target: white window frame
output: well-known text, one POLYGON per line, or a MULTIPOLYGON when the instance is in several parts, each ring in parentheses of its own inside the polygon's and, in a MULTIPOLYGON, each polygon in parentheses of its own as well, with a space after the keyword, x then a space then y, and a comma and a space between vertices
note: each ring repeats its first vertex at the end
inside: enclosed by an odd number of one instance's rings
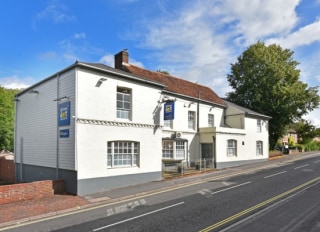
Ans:
POLYGON ((162 159, 169 160, 184 160, 186 157, 186 149, 187 145, 185 140, 177 140, 171 139, 173 140, 168 139, 164 139, 163 141, 162 139, 162 159))
POLYGON ((139 166, 140 158, 140 143, 135 141, 109 141, 107 144, 107 167, 109 168, 130 167, 135 167, 139 166))
POLYGON ((116 100, 117 110, 116 117, 120 119, 126 119, 130 120, 131 119, 131 115, 132 107, 131 108, 132 102, 132 90, 127 88, 119 87, 117 87, 117 102, 116 100))
POLYGON ((227 140, 227 157, 236 157, 237 155, 237 140, 232 139, 228 139, 230 140, 227 140))
POLYGON ((163 140, 162 143, 162 158, 165 159, 173 159, 173 153, 174 147, 173 140, 163 140))
POLYGON ((262 132, 262 122, 259 118, 257 121, 257 132, 260 133, 262 132))
POLYGON ((166 127, 172 129, 173 129, 173 120, 164 120, 164 127, 166 127))
POLYGON ((256 141, 256 155, 259 156, 263 156, 263 141, 256 141))
POLYGON ((185 159, 185 141, 177 141, 179 140, 175 141, 176 145, 175 156, 176 159, 185 159))
POLYGON ((193 111, 188 111, 188 129, 190 129, 195 130, 196 118, 196 113, 193 111))
POLYGON ((208 127, 214 127, 214 115, 212 114, 208 114, 208 127))

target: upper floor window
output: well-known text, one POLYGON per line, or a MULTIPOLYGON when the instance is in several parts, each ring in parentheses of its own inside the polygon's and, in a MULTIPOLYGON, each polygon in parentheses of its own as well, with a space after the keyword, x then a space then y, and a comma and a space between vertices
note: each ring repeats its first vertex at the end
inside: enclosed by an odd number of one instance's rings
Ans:
POLYGON ((260 132, 262 131, 262 127, 261 120, 257 120, 257 132, 261 133, 260 132))
POLYGON ((237 156, 237 141, 232 139, 228 140, 227 141, 227 155, 228 157, 232 157, 237 156))
POLYGON ((173 127, 173 120, 164 120, 164 127, 167 127, 172 129, 173 127))
POLYGON ((214 115, 212 114, 208 114, 208 127, 214 127, 214 115))
POLYGON ((118 87, 117 90, 117 118, 128 119, 132 118, 131 117, 131 91, 130 89, 118 87))
POLYGON ((195 112, 193 111, 188 111, 188 128, 191 129, 195 130, 195 125, 196 121, 195 112))
POLYGON ((140 154, 139 146, 139 142, 129 141, 112 141, 108 143, 107 166, 110 167, 128 167, 139 166, 139 152, 140 154))
POLYGON ((261 141, 257 141, 256 144, 256 155, 263 155, 263 142, 261 141))

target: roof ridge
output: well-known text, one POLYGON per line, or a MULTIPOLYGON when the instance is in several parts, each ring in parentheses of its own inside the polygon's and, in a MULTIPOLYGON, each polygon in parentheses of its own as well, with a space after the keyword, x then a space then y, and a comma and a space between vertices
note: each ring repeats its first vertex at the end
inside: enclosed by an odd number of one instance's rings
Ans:
POLYGON ((132 66, 139 69, 149 72, 159 75, 164 75, 164 76, 173 78, 177 79, 181 81, 183 81, 196 85, 207 88, 214 92, 211 88, 203 84, 199 84, 198 82, 193 82, 189 80, 184 79, 180 77, 174 76, 170 74, 167 74, 156 71, 149 70, 132 64, 128 63, 126 63, 126 66, 132 66))
POLYGON ((181 94, 193 98, 201 99, 201 100, 209 102, 223 106, 225 106, 225 102, 215 93, 213 89, 208 86, 192 82, 188 80, 167 74, 159 72, 153 71, 133 65, 128 63, 128 65, 122 65, 121 69, 135 75, 140 76, 144 78, 162 83, 166 85, 166 90, 177 94, 181 94))

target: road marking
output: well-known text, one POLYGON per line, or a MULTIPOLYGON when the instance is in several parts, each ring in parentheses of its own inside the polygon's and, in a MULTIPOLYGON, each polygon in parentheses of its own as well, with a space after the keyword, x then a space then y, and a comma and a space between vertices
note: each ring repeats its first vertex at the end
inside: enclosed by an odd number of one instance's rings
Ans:
POLYGON ((309 166, 309 164, 305 164, 307 165, 304 165, 294 168, 295 170, 298 169, 308 166, 309 166))
POLYGON ((235 182, 231 182, 223 181, 222 184, 226 186, 231 186, 229 185, 235 184, 235 182))
POLYGON ((276 202, 265 208, 253 214, 252 214, 245 218, 238 221, 227 227, 222 230, 219 230, 219 232, 226 232, 235 227, 251 219, 263 214, 265 212, 279 205, 288 200, 293 198, 304 191, 305 191, 319 184, 319 182, 317 182, 303 189, 301 189, 293 194, 287 197, 280 200, 281 201, 276 202))
MULTIPOLYGON (((71 215, 78 214, 85 212, 91 211, 105 207, 115 205, 120 203, 127 202, 133 199, 152 196, 171 191, 181 189, 192 186, 208 182, 210 181, 221 180, 225 178, 229 178, 235 176, 240 176, 238 175, 253 173, 257 171, 273 168, 278 166, 291 165, 291 161, 281 161, 281 163, 273 163, 262 166, 233 173, 224 174, 219 176, 204 178, 200 180, 196 180, 190 183, 179 184, 173 187, 166 187, 162 188, 158 191, 154 192, 145 192, 141 194, 137 194, 130 196, 128 196, 122 199, 116 199, 116 201, 111 202, 101 203, 98 205, 87 207, 78 207, 77 211, 65 212, 59 211, 54 213, 49 213, 50 216, 46 216, 42 218, 37 218, 37 216, 21 220, 16 223, 18 224, 8 226, 6 227, 0 228, 0 232, 5 230, 12 229, 28 225, 55 219, 71 215)), ((296 160, 304 159, 308 157, 312 157, 320 155, 320 153, 314 153, 307 156, 302 156, 296 160)))
POLYGON ((265 179, 275 176, 286 173, 288 171, 285 171, 277 173, 267 176, 264 177, 265 179))
POLYGON ((317 163, 320 162, 320 160, 318 160, 313 163, 317 163))
POLYGON ((243 216, 252 212, 253 211, 263 207, 268 204, 272 203, 281 198, 299 190, 302 189, 307 186, 320 181, 320 177, 316 177, 318 178, 313 179, 287 191, 258 204, 240 212, 229 217, 225 219, 210 226, 199 231, 200 232, 206 232, 211 231, 225 224, 233 221, 243 216))
POLYGON ((238 187, 249 184, 252 182, 247 182, 234 186, 224 189, 214 192, 211 193, 212 195, 225 191, 238 187))
POLYGON ((180 202, 180 203, 175 204, 158 209, 147 213, 143 214, 124 220, 111 224, 101 227, 97 228, 93 230, 94 232, 97 231, 101 230, 117 225, 130 221, 149 215, 155 213, 171 208, 179 205, 184 204, 184 202, 180 202))

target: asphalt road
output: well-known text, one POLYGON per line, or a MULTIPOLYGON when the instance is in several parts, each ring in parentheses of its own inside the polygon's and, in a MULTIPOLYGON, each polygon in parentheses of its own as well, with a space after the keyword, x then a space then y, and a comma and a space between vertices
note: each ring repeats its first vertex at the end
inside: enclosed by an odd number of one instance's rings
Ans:
POLYGON ((309 158, 281 163, 271 168, 255 171, 230 176, 226 175, 221 179, 214 178, 199 182, 183 187, 160 193, 149 194, 143 197, 99 207, 81 212, 71 213, 63 217, 57 217, 11 228, 10 231, 126 231, 199 231, 203 232, 210 231, 257 231, 261 232, 268 231, 320 231, 320 155, 309 158))

